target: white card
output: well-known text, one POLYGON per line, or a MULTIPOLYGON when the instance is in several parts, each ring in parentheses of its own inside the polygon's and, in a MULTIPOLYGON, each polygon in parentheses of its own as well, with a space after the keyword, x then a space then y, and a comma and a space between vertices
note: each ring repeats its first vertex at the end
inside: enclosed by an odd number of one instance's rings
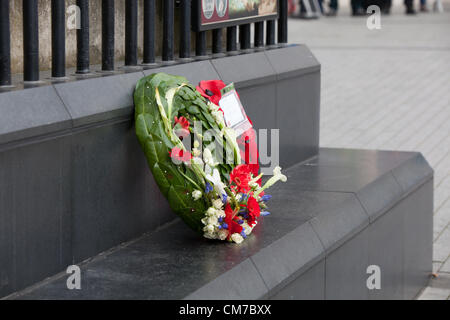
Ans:
POLYGON ((219 102, 220 107, 224 113, 225 124, 230 127, 236 130, 237 135, 241 134, 245 131, 251 128, 252 126, 248 120, 245 111, 235 90, 231 90, 222 96, 221 100, 219 102))

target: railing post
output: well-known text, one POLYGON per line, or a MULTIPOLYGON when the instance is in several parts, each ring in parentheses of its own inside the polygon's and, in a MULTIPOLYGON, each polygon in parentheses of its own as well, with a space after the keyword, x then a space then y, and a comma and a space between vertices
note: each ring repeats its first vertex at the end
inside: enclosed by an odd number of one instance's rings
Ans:
POLYGON ((39 81, 39 42, 38 19, 38 0, 27 0, 23 2, 23 31, 24 67, 24 81, 39 81))
POLYGON ((237 52, 237 28, 236 26, 232 26, 227 28, 227 50, 228 54, 236 54, 237 52))
POLYGON ((163 45, 162 60, 165 62, 169 62, 174 60, 174 0, 164 0, 163 3, 163 45))
POLYGON ((115 31, 115 20, 114 16, 115 12, 115 0, 102 0, 102 71, 113 71, 114 69, 115 31))
POLYGON ((65 0, 51 0, 51 12, 52 18, 51 22, 52 28, 52 78, 60 78, 65 77, 66 73, 65 68, 66 59, 65 40, 65 0))
POLYGON ((212 37, 213 35, 212 52, 213 54, 218 55, 222 54, 222 29, 213 29, 212 33, 213 31, 212 37))
POLYGON ((0 86, 11 86, 11 64, 10 37, 10 30, 9 7, 9 0, 0 1, 0 86))
POLYGON ((243 50, 247 50, 251 48, 251 35, 250 24, 242 24, 244 25, 240 25, 239 29, 240 37, 239 35, 240 41, 240 49, 243 50))
POLYGON ((269 20, 267 21, 266 30, 266 46, 271 47, 275 46, 275 20, 269 20))
POLYGON ((125 26, 125 66, 136 66, 138 57, 137 46, 138 48, 137 39, 137 35, 138 31, 137 27, 138 11, 138 4, 137 0, 126 0, 125 26))
POLYGON ((188 59, 191 55, 191 0, 181 0, 181 11, 180 34, 180 48, 179 57, 183 59, 188 59))
POLYGON ((143 64, 155 64, 155 16, 156 12, 155 7, 155 0, 144 0, 144 26, 143 35, 144 39, 143 44, 144 42, 143 49, 143 64))
POLYGON ((77 0, 76 3, 80 10, 80 20, 81 28, 77 30, 77 67, 76 74, 86 74, 90 72, 89 67, 90 67, 89 48, 89 0, 77 0))
POLYGON ((197 59, 204 59, 207 57, 206 48, 206 31, 200 31, 196 33, 196 53, 197 59))
POLYGON ((279 3, 279 9, 278 30, 278 43, 281 44, 287 44, 288 42, 288 0, 280 0, 279 3))
POLYGON ((264 22, 257 22, 253 25, 255 26, 254 37, 254 44, 255 48, 260 48, 264 47, 264 22))

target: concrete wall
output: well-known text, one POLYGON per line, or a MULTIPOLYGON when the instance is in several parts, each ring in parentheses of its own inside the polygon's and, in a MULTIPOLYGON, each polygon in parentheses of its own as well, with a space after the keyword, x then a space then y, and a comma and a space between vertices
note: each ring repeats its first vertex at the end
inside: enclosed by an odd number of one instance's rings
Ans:
MULTIPOLYGON (((10 3, 11 8, 10 12, 11 28, 11 53, 12 73, 23 73, 23 36, 22 13, 22 0, 11 0, 10 3)), ((49 70, 51 67, 51 0, 39 0, 39 34, 40 70, 49 70)), ((101 0, 90 0, 90 52, 91 64, 101 64, 101 21, 102 17, 101 4, 101 0)), ((115 55, 117 60, 123 60, 125 52, 125 0, 116 0, 115 27, 116 38, 115 55)), ((74 67, 76 64, 76 30, 66 30, 66 39, 67 67, 74 67)), ((160 56, 162 48, 162 0, 156 0, 157 17, 156 22, 156 52, 160 56)), ((139 0, 139 22, 138 27, 139 51, 139 55, 142 56, 143 34, 143 1, 139 0)), ((175 49, 177 52, 178 48, 179 9, 175 9, 175 49)), ((66 8, 71 5, 75 4, 76 0, 65 0, 66 8)), ((192 35, 192 45, 194 45, 194 35, 192 35)), ((66 22, 68 17, 66 13, 66 22)))

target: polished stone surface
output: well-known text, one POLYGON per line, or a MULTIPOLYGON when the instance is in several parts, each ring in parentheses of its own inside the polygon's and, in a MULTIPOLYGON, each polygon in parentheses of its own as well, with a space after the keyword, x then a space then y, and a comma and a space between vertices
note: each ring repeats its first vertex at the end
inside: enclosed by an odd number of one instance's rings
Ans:
MULTIPOLYGON (((289 178, 287 184, 279 184, 270 191, 274 198, 269 202, 272 214, 264 218, 255 229, 253 234, 241 245, 206 240, 189 229, 179 220, 82 265, 82 290, 70 290, 66 288, 67 275, 62 274, 29 291, 12 297, 22 299, 207 299, 308 298, 308 294, 300 288, 307 285, 312 297, 332 299, 355 298, 410 298, 426 283, 428 268, 431 272, 431 257, 414 255, 416 248, 427 249, 432 240, 428 234, 421 236, 406 227, 431 222, 430 183, 419 185, 417 191, 408 194, 406 200, 401 193, 396 200, 386 199, 387 203, 395 202, 395 206, 382 205, 387 209, 372 222, 356 196, 358 191, 330 191, 327 184, 310 173, 321 169, 322 165, 305 164, 292 167, 285 172, 289 178), (366 269, 369 264, 379 265, 383 273, 383 286, 381 291, 370 291, 365 287, 366 269), (309 185, 299 178, 299 172, 312 180, 309 185)), ((369 170, 374 161, 362 162, 372 152, 360 151, 347 151, 348 164, 344 166, 329 166, 326 172, 331 173, 353 167, 352 178, 364 189, 364 180, 368 185, 377 180, 375 170, 369 170)), ((382 165, 386 172, 380 175, 381 179, 404 164, 392 160, 404 157, 406 165, 409 159, 420 156, 392 152, 391 166, 382 165)), ((341 150, 321 150, 317 163, 326 163, 339 157, 334 153, 346 154, 341 150)), ((344 184, 348 177, 333 174, 334 185, 344 184)), ((388 160, 390 153, 381 153, 380 157, 388 160)))

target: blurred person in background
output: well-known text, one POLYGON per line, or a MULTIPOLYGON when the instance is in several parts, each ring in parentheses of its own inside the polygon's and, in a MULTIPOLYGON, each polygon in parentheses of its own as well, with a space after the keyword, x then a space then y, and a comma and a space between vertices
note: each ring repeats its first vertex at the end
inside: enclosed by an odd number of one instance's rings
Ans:
POLYGON ((423 12, 428 12, 427 3, 426 5, 426 0, 420 0, 420 11, 423 12))
POLYGON ((329 9, 327 13, 326 12, 326 16, 335 16, 337 15, 338 7, 338 0, 330 0, 329 5, 329 9))
POLYGON ((363 1, 361 0, 351 0, 351 4, 352 16, 365 16, 366 14, 366 13, 363 7, 363 1))
POLYGON ((392 0, 363 0, 363 5, 362 5, 365 12, 367 12, 368 7, 372 5, 375 5, 379 7, 382 14, 390 14, 391 4, 392 6, 392 0))
POLYGON ((390 14, 390 10, 392 5, 392 0, 383 0, 380 7, 381 11, 382 14, 386 14, 386 15, 390 14))
POLYGON ((414 11, 413 0, 404 0, 404 3, 406 7, 406 13, 407 15, 411 15, 416 14, 416 13, 415 9, 414 11))

